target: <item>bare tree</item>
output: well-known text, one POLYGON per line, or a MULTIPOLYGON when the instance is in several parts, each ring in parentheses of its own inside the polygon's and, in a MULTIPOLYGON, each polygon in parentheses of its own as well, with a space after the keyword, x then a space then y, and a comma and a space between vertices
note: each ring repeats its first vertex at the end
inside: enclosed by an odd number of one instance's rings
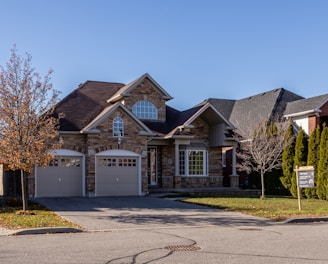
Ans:
POLYGON ((26 173, 31 173, 36 165, 42 166, 46 166, 51 157, 47 150, 58 148, 58 118, 52 116, 53 107, 58 100, 58 91, 54 90, 50 82, 51 70, 42 78, 31 66, 31 55, 26 54, 26 58, 21 58, 17 53, 15 45, 11 51, 11 56, 5 67, 0 65, 0 162, 7 165, 12 171, 21 170, 21 176, 22 195, 23 205, 23 211, 25 212, 28 206, 27 201, 26 173))
POLYGON ((240 141, 240 148, 237 154, 240 161, 237 166, 242 171, 249 173, 253 171, 260 173, 261 181, 261 198, 265 199, 265 194, 264 177, 266 173, 281 167, 282 163, 282 154, 285 144, 288 144, 285 139, 287 124, 285 123, 272 122, 268 125, 268 121, 261 121, 254 130, 250 130, 241 136, 245 139, 240 141))

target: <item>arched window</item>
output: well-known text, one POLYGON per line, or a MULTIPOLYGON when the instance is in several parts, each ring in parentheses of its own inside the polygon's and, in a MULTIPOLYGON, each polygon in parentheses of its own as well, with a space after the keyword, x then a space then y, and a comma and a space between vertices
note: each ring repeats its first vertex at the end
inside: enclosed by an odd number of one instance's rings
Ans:
POLYGON ((158 112, 156 107, 151 103, 147 101, 139 101, 133 105, 132 110, 132 111, 138 118, 143 119, 158 119, 158 112))
POLYGON ((113 120, 113 136, 116 137, 123 137, 124 135, 124 124, 122 118, 118 117, 115 117, 113 120))

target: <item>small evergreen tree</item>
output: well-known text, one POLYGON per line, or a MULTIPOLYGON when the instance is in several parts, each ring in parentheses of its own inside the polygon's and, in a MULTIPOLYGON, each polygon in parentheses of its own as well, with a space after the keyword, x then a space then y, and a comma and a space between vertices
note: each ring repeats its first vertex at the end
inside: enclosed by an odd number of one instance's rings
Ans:
POLYGON ((287 129, 285 137, 285 147, 283 151, 282 158, 282 166, 283 176, 279 177, 282 184, 286 189, 290 191, 294 166, 295 146, 295 142, 296 138, 294 134, 293 124, 291 123, 290 123, 287 129))
MULTIPOLYGON (((317 179, 317 172, 320 155, 320 137, 321 131, 320 127, 317 127, 311 134, 309 138, 308 149, 308 153, 307 164, 308 166, 312 166, 314 167, 315 175, 315 185, 316 187, 317 179)), ((309 198, 315 198, 316 194, 316 188, 306 188, 305 191, 305 195, 309 198)))
POLYGON ((328 143, 328 127, 325 126, 322 131, 320 141, 320 157, 318 165, 317 182, 317 186, 316 190, 317 194, 320 199, 327 199, 328 195, 328 165, 328 149, 327 151, 328 143))
MULTIPOLYGON (((300 130, 296 139, 295 151, 294 162, 294 167, 299 166, 304 166, 307 164, 308 146, 308 140, 306 135, 303 129, 301 127, 300 130)), ((291 194, 295 197, 297 197, 297 189, 296 172, 293 172, 292 180, 291 185, 291 190, 290 188, 291 194)))

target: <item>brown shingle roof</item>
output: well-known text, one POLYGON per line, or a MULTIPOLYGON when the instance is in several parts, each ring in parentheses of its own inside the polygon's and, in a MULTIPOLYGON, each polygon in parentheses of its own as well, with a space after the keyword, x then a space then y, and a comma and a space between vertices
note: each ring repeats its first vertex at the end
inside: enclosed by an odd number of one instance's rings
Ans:
POLYGON ((56 106, 55 110, 55 114, 63 114, 64 118, 60 120, 60 131, 79 131, 83 128, 101 112, 108 105, 107 100, 117 92, 125 84, 118 83, 114 83, 91 81, 86 81, 85 83, 81 84, 78 88, 68 95, 56 106))

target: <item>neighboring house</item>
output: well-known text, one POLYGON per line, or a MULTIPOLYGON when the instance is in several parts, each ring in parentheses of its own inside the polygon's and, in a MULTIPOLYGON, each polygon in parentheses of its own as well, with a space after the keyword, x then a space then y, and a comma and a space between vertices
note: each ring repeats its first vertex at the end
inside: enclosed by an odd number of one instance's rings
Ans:
POLYGON ((260 122, 267 120, 268 121, 283 117, 286 107, 290 102, 294 102, 296 100, 304 99, 304 98, 283 88, 280 88, 265 92, 239 100, 234 100, 218 99, 212 98, 205 100, 202 104, 210 103, 236 128, 234 132, 242 137, 245 135, 249 135, 260 122))
MULTIPOLYGON (((124 195, 144 195, 152 188, 170 189, 175 188, 194 188, 217 187, 223 186, 222 156, 222 148, 236 145, 233 135, 233 126, 224 115, 209 102, 184 111, 179 111, 165 104, 173 98, 148 74, 144 75, 128 84, 88 81, 82 84, 57 105, 55 113, 63 117, 60 121, 60 139, 63 143, 63 147, 53 152, 54 158, 47 168, 37 167, 34 174, 29 179, 29 194, 37 197, 74 196, 94 195, 99 196, 124 195)), ((230 178, 232 187, 238 187, 238 176, 233 174, 230 178)))
POLYGON ((328 94, 324 94, 326 95, 322 95, 310 98, 305 99, 301 99, 293 102, 288 103, 284 116, 288 119, 292 119, 295 124, 299 127, 302 127, 306 134, 310 135, 314 129, 318 126, 322 126, 324 123, 328 124, 328 94))
MULTIPOLYGON (((283 88, 280 88, 265 92, 239 100, 232 100, 209 98, 200 105, 208 103, 212 104, 218 111, 224 115, 227 120, 236 128, 235 131, 236 135, 241 139, 246 139, 245 137, 251 134, 258 124, 266 120, 275 120, 283 117, 285 111, 288 104, 293 101, 302 99, 304 98, 283 88)), ((223 149, 223 160, 225 161, 223 165, 223 175, 227 177, 233 173, 232 168, 233 158, 235 155, 235 149, 227 147, 223 149)), ((236 173, 240 175, 239 184, 241 187, 247 185, 247 175, 244 173, 239 171, 236 173)), ((229 185, 229 182, 224 182, 225 187, 229 185)))

